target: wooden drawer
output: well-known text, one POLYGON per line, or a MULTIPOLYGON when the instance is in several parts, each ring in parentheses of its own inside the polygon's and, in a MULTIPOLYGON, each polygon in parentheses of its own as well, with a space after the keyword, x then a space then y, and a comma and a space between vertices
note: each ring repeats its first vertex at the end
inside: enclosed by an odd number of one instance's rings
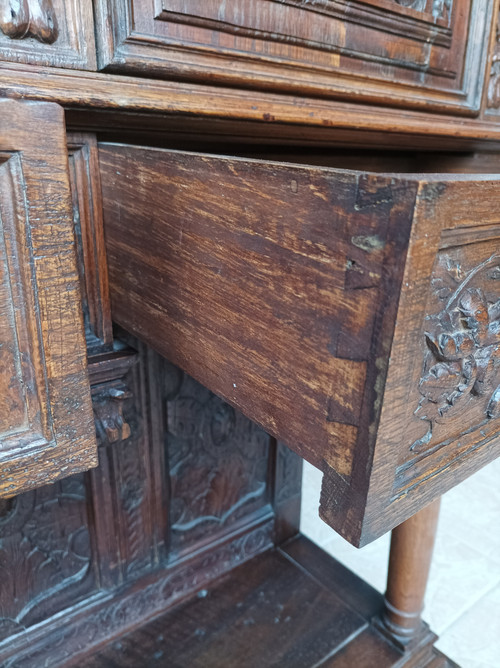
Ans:
POLYGON ((92 3, 78 0, 0 0, 0 60, 32 64, 92 70, 96 67, 94 37, 92 3))
POLYGON ((493 25, 491 0, 319 0, 310 3, 299 0, 203 0, 95 0, 100 69, 118 72, 134 72, 148 75, 298 92, 303 95, 317 95, 389 104, 443 109, 459 113, 479 111, 490 32, 493 25))
POLYGON ((0 390, 2 398, 0 409, 0 497, 8 497, 97 465, 96 441, 88 381, 79 284, 77 271, 63 111, 58 105, 0 100, 0 390))
POLYGON ((500 453, 500 267, 499 238, 500 182, 497 176, 375 174, 108 144, 99 147, 113 318, 239 409, 324 472, 320 512, 324 520, 354 544, 364 544, 395 526, 500 453))

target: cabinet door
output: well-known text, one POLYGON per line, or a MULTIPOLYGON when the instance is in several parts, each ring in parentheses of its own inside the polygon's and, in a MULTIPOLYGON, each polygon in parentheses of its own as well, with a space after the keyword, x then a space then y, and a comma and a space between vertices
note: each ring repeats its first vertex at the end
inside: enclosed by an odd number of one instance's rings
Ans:
POLYGON ((0 0, 0 60, 32 64, 95 70, 95 53, 92 2, 76 0, 0 0))
POLYGON ((58 105, 0 100, 0 394, 0 497, 8 497, 97 465, 95 435, 86 366, 86 352, 76 260, 63 111, 58 105))
POLYGON ((499 244, 500 177, 453 175, 387 175, 219 157, 110 144, 101 146, 100 156, 113 318, 225 399, 324 472, 320 512, 323 518, 350 541, 361 545, 389 530, 500 453, 500 261, 499 244))
POLYGON ((479 111, 489 39, 492 27, 492 0, 316 0, 310 3, 299 0, 165 0, 96 0, 99 66, 110 71, 126 72, 269 89, 389 104, 441 109, 459 113, 479 111))

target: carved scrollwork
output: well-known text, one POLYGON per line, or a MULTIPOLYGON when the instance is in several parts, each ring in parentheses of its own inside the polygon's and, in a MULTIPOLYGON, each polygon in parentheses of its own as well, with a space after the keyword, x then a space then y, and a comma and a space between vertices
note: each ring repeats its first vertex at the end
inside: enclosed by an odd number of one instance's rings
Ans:
POLYGON ((21 39, 32 37, 43 43, 50 44, 54 43, 58 37, 58 25, 56 16, 51 0, 0 0, 0 29, 4 34, 13 39, 21 39))
POLYGON ((465 415, 464 411, 472 405, 482 419, 494 419, 500 416, 500 299, 496 299, 500 274, 500 255, 494 255, 467 273, 463 272, 459 264, 445 256, 440 263, 445 265, 431 284, 437 296, 445 303, 443 310, 435 316, 428 316, 429 327, 425 333, 426 353, 424 358, 423 371, 419 386, 421 398, 414 415, 430 424, 427 433, 412 444, 411 449, 415 452, 422 452, 431 441, 435 426, 465 415))

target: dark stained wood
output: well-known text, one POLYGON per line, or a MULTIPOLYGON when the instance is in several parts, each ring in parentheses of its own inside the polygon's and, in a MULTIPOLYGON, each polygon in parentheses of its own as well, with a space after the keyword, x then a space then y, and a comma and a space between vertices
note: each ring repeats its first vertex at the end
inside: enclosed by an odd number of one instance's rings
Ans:
POLYGON ((131 629, 136 628, 153 616, 194 594, 217 578, 272 547, 273 521, 271 517, 254 524, 252 528, 235 532, 224 541, 219 541, 213 545, 213 549, 191 554, 190 558, 170 568, 150 568, 140 577, 131 579, 120 586, 98 592, 86 599, 85 604, 67 607, 64 614, 46 619, 43 625, 34 626, 14 636, 0 648, 0 657, 2 668, 30 668, 41 665, 66 666, 79 655, 91 652, 99 645, 131 629))
POLYGON ((195 599, 140 631, 138 637, 122 638, 107 650, 99 653, 87 662, 81 661, 80 666, 134 666, 151 664, 156 661, 157 665, 188 666, 195 668, 219 668, 224 665, 242 667, 285 665, 294 668, 313 666, 366 625, 366 621, 308 575, 278 553, 271 552, 256 558, 246 566, 236 569, 216 586, 201 591, 195 599))
POLYGON ((229 0, 222 5, 215 0, 207 0, 199 5, 188 0, 151 3, 147 0, 98 0, 96 7, 99 66, 115 72, 126 72, 247 87, 273 89, 371 102, 438 109, 461 113, 479 110, 491 26, 492 2, 463 0, 402 3, 392 0, 373 2, 318 1, 306 4, 295 0, 256 0, 250 5, 243 0, 229 0))
POLYGON ((115 351, 91 355, 89 368, 97 425, 100 465, 83 478, 71 478, 61 487, 44 487, 34 505, 32 496, 17 496, 0 509, 0 557, 3 573, 10 574, 9 586, 1 589, 0 602, 8 615, 27 609, 20 617, 23 629, 9 617, 0 618, 0 631, 6 642, 0 649, 1 666, 65 665, 75 655, 124 632, 177 603, 222 574, 297 533, 300 513, 301 465, 297 455, 280 446, 240 414, 142 344, 127 338, 137 351, 115 344, 115 351), (19 591, 19 601, 11 600, 14 589, 19 591), (58 550, 69 553, 60 561, 58 550), (192 504, 190 494, 198 496, 192 504))
POLYGON ((422 631, 422 622, 421 618, 434 545, 439 514, 440 499, 438 499, 396 528, 392 532, 385 606, 382 616, 383 622, 395 639, 404 645, 414 640, 422 631))
POLYGON ((415 204, 409 191, 391 187, 390 180, 346 174, 292 167, 198 157, 185 154, 111 146, 103 148, 100 155, 113 314, 116 321, 150 343, 317 466, 332 468, 347 480, 351 479, 356 442, 376 370, 369 358, 373 331, 386 335, 377 310, 383 302, 386 318, 391 310, 383 295, 386 282, 399 279, 393 257, 404 252, 415 204), (143 178, 146 171, 161 174, 161 183, 143 178), (169 210, 163 214, 162 201, 169 200, 169 210), (373 207, 378 198, 383 202, 374 215, 373 207), (376 227, 378 213, 383 227, 376 227), (155 221, 155 210, 162 216, 155 221))
POLYGON ((59 34, 58 23, 52 2, 52 0, 45 0, 42 4, 42 0, 25 0, 25 2, 17 3, 12 0, 7 2, 3 2, 0 26, 1 31, 7 36, 13 39, 23 39, 32 37, 43 43, 51 44, 57 40, 59 34))
POLYGON ((33 64, 80 69, 95 69, 96 59, 94 37, 93 15, 91 3, 74 0, 0 0, 0 60, 12 61, 29 65, 33 64))
POLYGON ((0 100, 0 180, 1 254, 0 301, 2 315, 0 329, 2 358, 0 382, 3 399, 0 415, 0 496, 5 498, 90 468, 97 464, 95 435, 88 382, 79 286, 76 264, 63 115, 62 109, 56 105, 22 103, 0 100))
MULTIPOLYGON (((83 474, 77 474, 40 488, 23 493, 11 499, 1 499, 0 504, 0 642, 7 643, 10 637, 19 634, 54 615, 60 613, 94 595, 97 587, 95 570, 93 566, 92 533, 92 519, 89 511, 87 490, 83 474)), ((4 644, 0 650, 0 665, 5 666, 4 644)))
MULTIPOLYGON (((87 668, 154 665, 181 668, 234 666, 249 667, 285 666, 307 668, 319 665, 336 668, 451 668, 453 664, 434 651, 428 642, 410 651, 403 651, 377 632, 370 619, 357 606, 358 587, 364 590, 367 585, 306 539, 301 537, 290 542, 285 548, 263 554, 199 591, 198 595, 133 632, 116 639, 87 658, 79 655, 68 664, 87 668), (339 569, 336 579, 344 581, 347 596, 340 598, 327 577, 339 569), (303 554, 304 560, 300 565, 289 556, 290 552, 303 554)), ((382 604, 381 595, 371 589, 370 595, 382 604)))
POLYGON ((70 133, 68 137, 69 163, 73 204, 73 214, 75 231, 79 241, 77 246, 79 251, 78 264, 82 294, 85 328, 89 354, 111 349, 113 340, 112 327, 109 297, 107 267, 102 215, 101 189, 96 136, 89 133, 70 133))
MULTIPOLYGON (((172 653, 220 647, 249 649, 237 665, 261 654, 279 653, 288 641, 301 659, 324 653, 322 666, 441 668, 452 665, 431 648, 436 637, 424 626, 410 644, 381 633, 382 597, 310 543, 296 539, 300 507, 301 458, 224 401, 118 327, 112 335, 101 210, 100 171, 95 133, 117 141, 267 158, 288 160, 366 171, 430 171, 499 172, 497 155, 458 156, 456 150, 498 150, 498 43, 490 10, 497 11, 498 1, 372 0, 314 2, 257 0, 253 3, 129 0, 129 24, 121 0, 82 2, 75 0, 0 0, 0 96, 63 103, 69 128, 69 164, 78 272, 55 247, 55 226, 40 261, 57 256, 58 266, 48 279, 56 300, 62 301, 68 281, 81 287, 95 425, 99 446, 99 467, 0 501, 0 664, 6 668, 77 664, 107 642, 106 657, 119 664, 126 647, 141 667, 149 656, 153 665, 172 664, 167 653, 155 656, 174 641, 163 618, 146 623, 159 613, 178 626, 177 612, 194 611, 187 628, 202 628, 211 596, 192 600, 197 591, 226 591, 227 607, 217 598, 218 615, 231 637, 215 629, 211 638, 194 635, 172 653), (280 623, 233 628, 243 609, 234 606, 235 583, 240 593, 260 575, 266 600, 293 607, 294 634, 280 623), (95 67, 92 8, 96 6, 101 64, 121 74, 84 72, 95 67), (346 620, 357 619, 358 626, 345 644, 346 620), (146 624, 120 648, 113 642, 146 624), (435 152, 429 157, 410 155, 409 149, 435 152), (482 89, 485 113, 476 118, 482 89), (388 147, 400 151, 399 157, 382 153, 388 147)), ((394 349, 397 365, 389 369, 378 441, 354 453, 349 493, 328 463, 324 482, 322 512, 331 524, 350 528, 361 521, 371 528, 364 540, 396 522, 496 455, 496 263, 483 265, 498 247, 498 187, 477 179, 469 188, 439 178, 439 193, 421 184, 437 180, 419 178, 420 198, 412 214, 414 235, 407 264, 410 289, 402 296, 394 349), (464 434, 462 422, 481 426, 473 432, 464 434), (367 464, 374 476, 369 485, 364 471, 367 464), (408 448, 401 431, 414 439, 408 448), (413 415, 420 402, 427 412, 413 415)), ((0 192, 1 227, 9 232, 8 204, 16 199, 32 221, 54 220, 54 213, 66 208, 65 238, 73 249, 62 114, 57 111, 57 137, 49 131, 46 110, 29 123, 22 111, 0 139, 26 137, 25 144, 3 145, 0 192), (28 200, 7 180, 17 161, 22 164, 28 200), (32 198, 34 181, 48 197, 32 198)), ((372 233, 390 207, 381 188, 384 177, 371 176, 357 185, 364 195, 352 211, 372 233)), ((41 328, 24 331, 50 341, 49 363, 58 350, 60 326, 40 313, 41 328)), ((403 210, 412 196, 409 178, 392 175, 390 189, 403 210)), ((332 212, 291 196, 283 231, 296 214, 332 212)), ((351 267, 342 286, 352 297, 374 289, 351 267)), ((80 332, 78 342, 65 336, 71 359, 85 368, 85 346, 80 332)), ((346 421, 361 406, 360 396, 354 394, 335 416, 346 421)), ((159 211, 180 206, 166 191, 156 193, 159 211)), ((359 347, 336 329, 338 348, 359 355, 359 347)), ((30 301, 18 298, 16 313, 30 325, 30 301)), ((301 431, 310 453, 315 451, 314 432, 307 423, 301 431)), ((268 607, 247 597, 261 621, 269 622, 268 607)), ((15 388, 1 394, 14 417, 15 388)), ((217 181, 202 205, 226 193, 217 181)), ((360 307, 352 307, 345 331, 359 320, 360 307)), ((8 318, 1 318, 0 331, 13 343, 8 318)), ((211 212, 224 220, 229 207, 220 202, 211 212)), ((75 396, 66 383, 64 398, 71 413, 75 396)), ((359 329, 355 342, 365 346, 371 333, 359 329)), ((415 586, 397 587, 401 600, 415 592, 415 586)), ((406 553, 412 536, 401 539, 397 552, 406 553)), ((307 297, 320 292, 321 282, 308 285, 307 297)), ((322 215, 316 227, 331 241, 322 215)), ((65 315, 77 313, 75 293, 65 315)), ((345 466, 342 447, 332 464, 345 466)), ((377 261, 361 264, 376 276, 377 261)), ((23 346, 23 325, 14 332, 23 346)), ((17 254, 5 258, 11 269, 17 254)), ((4 362, 11 348, 1 347, 4 362)))
POLYGON ((391 528, 496 454, 493 438, 498 432, 496 417, 496 285, 493 274, 500 262, 496 253, 498 182, 493 177, 387 176, 105 144, 100 151, 113 317, 261 425, 324 472, 320 516, 351 542, 362 545, 391 528), (476 323, 478 308, 491 308, 482 331, 476 323), (465 350, 443 350, 449 340, 465 350), (467 426, 458 416, 467 409, 467 426))

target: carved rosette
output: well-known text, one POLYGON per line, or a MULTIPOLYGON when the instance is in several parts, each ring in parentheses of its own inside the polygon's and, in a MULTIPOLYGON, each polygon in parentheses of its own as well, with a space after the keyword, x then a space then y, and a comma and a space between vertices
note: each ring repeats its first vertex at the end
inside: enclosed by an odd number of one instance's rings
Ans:
POLYGON ((0 0, 0 29, 4 34, 13 39, 21 39, 32 37, 43 43, 52 44, 58 39, 58 25, 56 16, 51 0, 0 0))
POLYGON ((433 434, 437 426, 462 417, 469 415, 472 407, 474 419, 478 422, 497 418, 500 414, 500 299, 496 298, 500 276, 500 255, 494 255, 467 273, 463 272, 459 264, 446 257, 441 258, 441 272, 432 282, 433 288, 445 307, 435 316, 429 316, 425 340, 426 349, 419 389, 421 398, 414 415, 428 423, 428 432, 412 444, 411 449, 417 453, 424 451, 433 439, 433 434))

